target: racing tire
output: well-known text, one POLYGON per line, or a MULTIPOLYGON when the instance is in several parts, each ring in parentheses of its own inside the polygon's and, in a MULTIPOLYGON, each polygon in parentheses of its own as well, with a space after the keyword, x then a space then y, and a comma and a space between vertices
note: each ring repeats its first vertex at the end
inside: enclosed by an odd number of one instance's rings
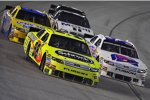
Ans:
POLYGON ((8 32, 6 35, 8 38, 9 40, 10 36, 12 25, 10 25, 8 32))
POLYGON ((93 86, 92 84, 91 86, 96 88, 98 86, 98 82, 94 82, 93 86))
POLYGON ((29 61, 30 61, 30 59, 29 55, 31 44, 30 46, 31 42, 29 42, 26 52, 26 60, 29 61))
POLYGON ((1 32, 4 33, 3 24, 4 26, 4 21, 3 19, 1 26, 1 32))
POLYGON ((41 61, 39 68, 42 72, 44 69, 45 64, 46 60, 46 54, 44 54, 41 61))

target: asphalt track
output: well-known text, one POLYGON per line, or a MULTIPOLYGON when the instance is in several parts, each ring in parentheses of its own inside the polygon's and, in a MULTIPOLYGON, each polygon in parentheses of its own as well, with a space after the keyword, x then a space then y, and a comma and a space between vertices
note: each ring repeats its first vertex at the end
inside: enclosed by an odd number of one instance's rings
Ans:
MULTIPOLYGON (((5 38, 3 34, 0 33, 0 100, 149 100, 150 94, 150 72, 146 80, 145 87, 141 87, 129 85, 126 83, 102 77, 100 78, 100 82, 96 88, 91 87, 60 79, 52 77, 45 75, 39 70, 35 64, 26 61, 22 45, 10 42, 5 38)), ((147 11, 150 11, 150 2, 106 2, 102 1, 94 2, 83 2, 79 1, 75 2, 19 2, 4 2, 0 1, 0 11, 2 11, 6 4, 15 5, 19 3, 25 7, 42 10, 48 10, 50 4, 54 3, 58 4, 58 3, 76 7, 86 12, 92 28, 96 34, 101 33, 105 35, 109 35, 113 27, 119 23, 120 23, 112 32, 112 36, 117 38, 127 39, 134 43, 139 51, 140 57, 145 63, 149 68, 150 62, 150 38, 150 13, 147 11), (131 18, 129 17, 136 15, 135 17, 131 18), (149 13, 141 14, 144 12, 148 12, 149 13), (121 23, 119 22, 124 21, 121 23)))

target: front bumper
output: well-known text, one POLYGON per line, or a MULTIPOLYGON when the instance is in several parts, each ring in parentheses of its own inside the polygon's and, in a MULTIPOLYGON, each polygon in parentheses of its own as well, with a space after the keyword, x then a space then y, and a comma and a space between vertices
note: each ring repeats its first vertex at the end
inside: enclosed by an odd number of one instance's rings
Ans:
POLYGON ((105 64, 102 68, 101 75, 107 77, 112 78, 126 82, 128 82, 132 84, 140 86, 144 86, 145 79, 146 75, 146 73, 142 73, 132 72, 127 71, 124 69, 117 69, 117 67, 109 65, 105 63, 105 64))
POLYGON ((98 79, 99 73, 100 72, 94 72, 83 70, 69 66, 65 65, 66 64, 61 64, 55 61, 51 61, 51 63, 50 64, 46 64, 46 66, 45 66, 43 71, 45 71, 43 72, 49 75, 55 75, 55 76, 67 79, 78 82, 87 84, 93 86, 98 83, 99 83, 99 77, 98 79))

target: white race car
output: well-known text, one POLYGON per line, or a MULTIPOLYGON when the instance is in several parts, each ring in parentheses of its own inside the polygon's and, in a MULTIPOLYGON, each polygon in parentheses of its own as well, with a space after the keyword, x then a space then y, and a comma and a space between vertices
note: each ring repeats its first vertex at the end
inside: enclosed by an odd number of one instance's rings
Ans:
POLYGON ((101 35, 103 34, 99 34, 90 39, 86 39, 89 45, 91 51, 93 55, 102 65, 102 70, 101 75, 104 76, 121 80, 126 81, 133 84, 140 86, 144 86, 145 78, 147 74, 147 67, 139 58, 136 48, 132 43, 127 40, 125 41, 118 39, 113 38, 106 36, 101 35))
POLYGON ((90 37, 94 36, 92 29, 90 27, 88 19, 86 17, 84 12, 79 10, 75 8, 62 5, 54 5, 52 4, 49 10, 49 15, 51 16, 52 26, 54 29, 58 30, 62 30, 72 34, 81 36, 82 37, 90 37))

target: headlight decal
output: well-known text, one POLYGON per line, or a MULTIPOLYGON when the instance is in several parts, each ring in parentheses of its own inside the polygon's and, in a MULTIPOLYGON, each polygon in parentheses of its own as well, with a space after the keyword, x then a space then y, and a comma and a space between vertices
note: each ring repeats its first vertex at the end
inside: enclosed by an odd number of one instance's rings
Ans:
POLYGON ((142 69, 138 69, 137 72, 140 73, 146 73, 147 70, 142 69))
POLYGON ((53 60, 59 63, 64 64, 64 61, 58 58, 54 57, 52 57, 52 61, 53 60))
POLYGON ((99 72, 99 69, 94 68, 90 68, 91 71, 94 72, 99 72))

